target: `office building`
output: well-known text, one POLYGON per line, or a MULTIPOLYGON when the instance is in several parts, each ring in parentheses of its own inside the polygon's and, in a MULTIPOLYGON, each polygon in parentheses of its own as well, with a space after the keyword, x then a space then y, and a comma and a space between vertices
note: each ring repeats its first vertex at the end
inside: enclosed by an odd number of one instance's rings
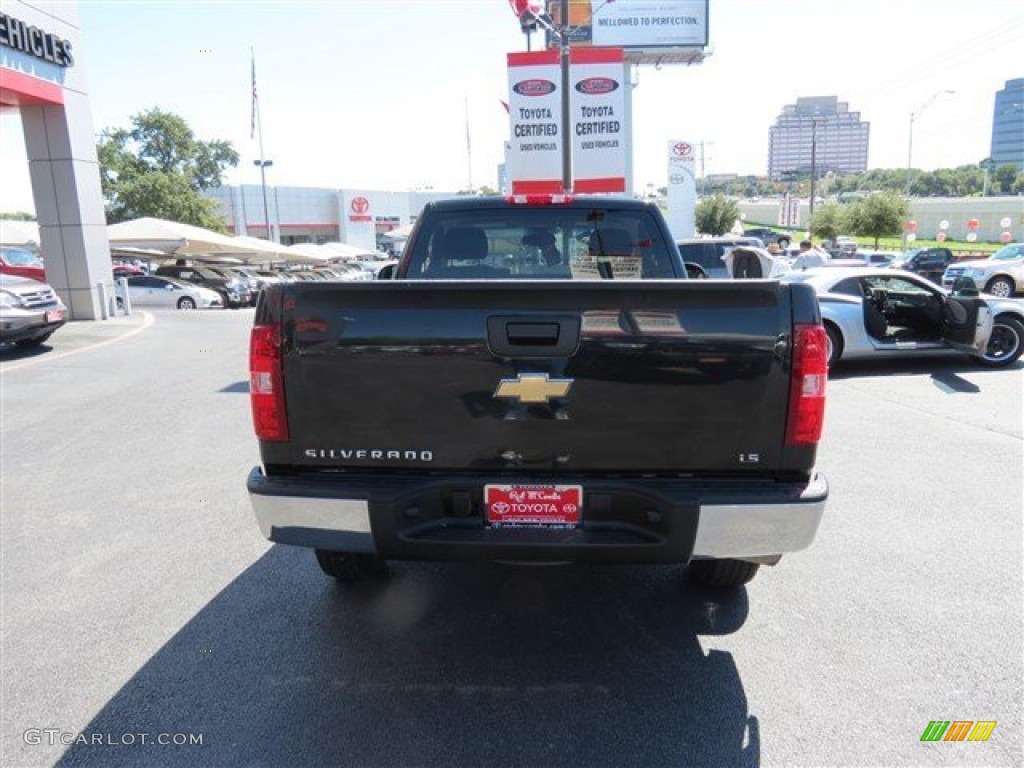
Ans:
POLYGON ((830 171, 837 174, 862 172, 867 170, 870 124, 861 120, 859 112, 850 112, 848 103, 839 101, 836 96, 798 98, 796 104, 786 105, 774 125, 770 128, 768 173, 771 180, 779 180, 789 173, 810 174, 813 156, 816 173, 819 177, 830 171))
POLYGON ((1024 77, 1006 81, 1005 87, 996 93, 994 110, 990 156, 996 165, 1014 164, 1019 169, 1024 170, 1024 77))

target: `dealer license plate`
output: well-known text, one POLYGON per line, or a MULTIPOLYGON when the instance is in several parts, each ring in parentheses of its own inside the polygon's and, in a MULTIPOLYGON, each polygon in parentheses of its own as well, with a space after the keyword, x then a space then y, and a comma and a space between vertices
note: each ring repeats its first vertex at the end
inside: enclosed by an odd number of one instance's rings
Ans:
POLYGON ((574 527, 580 525, 582 513, 582 485, 485 485, 485 501, 488 523, 493 526, 531 526, 574 527))
POLYGON ((57 322, 61 320, 63 316, 62 311, 58 309, 59 310, 50 310, 45 312, 45 322, 50 323, 57 322))

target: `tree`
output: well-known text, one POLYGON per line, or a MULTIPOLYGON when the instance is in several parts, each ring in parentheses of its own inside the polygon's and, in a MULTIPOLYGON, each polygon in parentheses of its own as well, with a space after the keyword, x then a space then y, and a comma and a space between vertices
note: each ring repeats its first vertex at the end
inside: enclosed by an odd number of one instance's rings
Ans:
POLYGON ((697 204, 695 214, 697 231, 714 236, 721 236, 730 231, 739 217, 739 208, 736 202, 719 195, 702 198, 697 204))
POLYGON ((994 185, 1000 194, 1012 194, 1012 192, 1018 172, 1017 167, 1012 164, 1004 164, 996 168, 993 175, 993 179, 994 185))
POLYGON ((1023 171, 1018 172, 1016 176, 1010 191, 1011 194, 1020 195, 1024 194, 1024 169, 1023 171))
POLYGON ((827 204, 818 208, 810 222, 810 230, 815 236, 827 240, 833 240, 846 229, 846 208, 836 204, 827 204))
POLYGON ((238 165, 239 157, 230 142, 220 140, 206 141, 198 140, 184 119, 177 115, 156 108, 132 116, 132 129, 106 129, 97 147, 108 222, 113 223, 148 216, 169 219, 220 231, 225 231, 224 221, 216 214, 216 203, 201 196, 201 191, 220 186, 224 169, 238 165))
POLYGON ((846 223, 851 232, 856 235, 871 237, 875 240, 874 246, 877 250, 879 239, 884 236, 897 236, 901 233, 904 222, 909 213, 909 203, 906 198, 890 193, 885 193, 870 196, 863 200, 848 205, 846 223))

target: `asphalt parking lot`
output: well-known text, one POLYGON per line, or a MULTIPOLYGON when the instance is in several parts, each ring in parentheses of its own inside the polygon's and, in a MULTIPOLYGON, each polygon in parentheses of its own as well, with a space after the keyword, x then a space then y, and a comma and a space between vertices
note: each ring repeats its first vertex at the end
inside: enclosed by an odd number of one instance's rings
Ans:
POLYGON ((533 567, 400 563, 388 580, 367 589, 340 589, 322 576, 308 551, 270 545, 260 537, 245 494, 244 478, 259 457, 249 424, 246 357, 252 311, 142 312, 104 324, 71 324, 38 353, 0 352, 2 395, 2 715, 0 764, 6 766, 233 765, 486 766, 1024 765, 1022 730, 1024 563, 1022 536, 1024 364, 1002 372, 981 369, 962 359, 847 365, 830 382, 827 427, 818 460, 832 487, 825 520, 813 547, 764 570, 748 588, 724 595, 694 587, 677 567, 533 567), (997 721, 989 741, 922 743, 920 737, 931 720, 997 721))

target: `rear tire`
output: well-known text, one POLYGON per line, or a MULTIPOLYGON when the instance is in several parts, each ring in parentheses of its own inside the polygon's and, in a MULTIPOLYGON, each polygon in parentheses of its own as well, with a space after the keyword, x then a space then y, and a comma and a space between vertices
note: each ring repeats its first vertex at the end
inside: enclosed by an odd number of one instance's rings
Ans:
POLYGON ((692 560, 688 567, 689 577, 694 581, 704 586, 713 587, 736 587, 749 583, 756 575, 759 569, 759 564, 732 559, 692 560))
POLYGON ((1001 276, 993 279, 986 285, 985 292, 1001 298, 1013 298, 1015 291, 1015 287, 1013 281, 1007 277, 1001 276))
POLYGON ((366 578, 380 578, 387 574, 386 561, 375 555, 360 553, 316 549, 315 553, 318 564, 324 573, 340 582, 351 583, 366 578))
POLYGON ((781 237, 777 239, 778 246, 784 250, 789 248, 791 241, 788 237, 781 237))

